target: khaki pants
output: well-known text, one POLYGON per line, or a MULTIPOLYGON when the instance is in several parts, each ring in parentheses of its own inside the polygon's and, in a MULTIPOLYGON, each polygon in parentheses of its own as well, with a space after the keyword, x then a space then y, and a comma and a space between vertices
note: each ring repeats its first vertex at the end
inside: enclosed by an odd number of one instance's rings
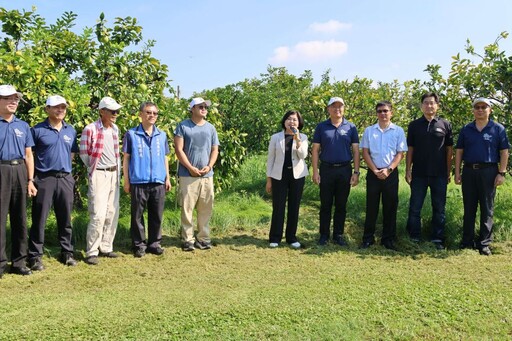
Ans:
POLYGON ((86 256, 97 256, 99 252, 106 253, 113 251, 113 243, 118 223, 119 209, 119 199, 120 191, 117 172, 99 170, 95 170, 89 179, 88 204, 90 219, 87 230, 86 243, 86 256))
POLYGON ((183 242, 194 242, 193 210, 197 209, 197 226, 198 232, 197 237, 198 241, 205 242, 211 242, 210 236, 209 221, 211 217, 213 209, 214 195, 213 177, 180 177, 179 179, 181 206, 181 220, 182 238, 183 242))

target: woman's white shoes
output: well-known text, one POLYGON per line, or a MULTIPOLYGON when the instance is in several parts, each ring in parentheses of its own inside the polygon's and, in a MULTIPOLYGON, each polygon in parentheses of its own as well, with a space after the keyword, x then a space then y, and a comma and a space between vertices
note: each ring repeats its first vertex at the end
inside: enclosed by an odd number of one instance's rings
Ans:
POLYGON ((271 248, 276 248, 280 245, 277 243, 270 243, 269 246, 271 248))
POLYGON ((299 249, 301 246, 302 245, 298 242, 293 242, 295 243, 291 243, 290 246, 291 248, 295 249, 299 249))

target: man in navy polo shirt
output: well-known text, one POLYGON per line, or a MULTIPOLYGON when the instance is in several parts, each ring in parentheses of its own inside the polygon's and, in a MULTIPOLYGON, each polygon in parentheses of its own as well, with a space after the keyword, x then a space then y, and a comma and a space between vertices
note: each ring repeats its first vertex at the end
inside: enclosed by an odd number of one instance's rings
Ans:
POLYGON ((135 257, 141 258, 147 253, 162 255, 165 250, 161 247, 162 231, 162 219, 165 201, 165 192, 171 190, 168 161, 169 147, 166 133, 155 126, 159 112, 156 104, 149 102, 143 102, 140 107, 139 115, 141 119, 141 124, 129 130, 125 135, 123 143, 123 169, 124 191, 131 195, 131 234, 135 257), (143 214, 146 207, 148 212, 148 237, 146 240, 143 214))
POLYGON ((477 248, 482 255, 492 255, 489 245, 492 241, 494 202, 497 187, 504 183, 508 161, 510 144, 504 126, 490 119, 490 115, 492 111, 490 99, 478 98, 473 101, 473 109, 474 121, 466 125, 461 129, 456 146, 455 163, 455 184, 462 184, 463 202, 464 207, 463 230, 461 248, 477 248), (477 206, 480 205, 480 225, 479 236, 475 240, 475 223, 477 206), (461 176, 461 169, 462 161, 464 161, 463 171, 461 176))
POLYGON ((6 242, 6 230, 7 216, 10 215, 11 239, 11 273, 23 275, 31 275, 31 270, 26 266, 27 248, 27 235, 26 206, 27 196, 36 196, 37 190, 33 184, 34 166, 33 156, 31 148, 34 144, 29 125, 15 116, 22 94, 10 85, 0 85, 0 279, 7 267, 6 242))
POLYGON ((394 243, 396 236, 396 218, 398 206, 398 189, 399 185, 398 166, 407 150, 405 134, 402 128, 391 122, 391 118, 393 114, 392 105, 389 101, 381 101, 376 104, 377 123, 365 129, 362 140, 363 157, 368 167, 366 193, 366 216, 362 243, 360 247, 364 249, 370 247, 375 241, 374 237, 380 202, 382 197, 383 215, 383 227, 381 245, 390 250, 396 250, 394 243))
POLYGON ((315 130, 312 148, 312 162, 313 172, 312 181, 320 186, 320 237, 318 241, 318 245, 326 245, 329 239, 332 207, 333 203, 335 207, 332 238, 333 242, 341 246, 347 245, 343 236, 346 214, 346 206, 351 186, 357 186, 359 179, 359 166, 360 162, 359 151, 359 138, 355 125, 343 118, 345 105, 343 99, 339 97, 332 97, 328 103, 327 108, 329 119, 318 124, 315 130), (354 160, 354 172, 352 173, 351 161, 354 160), (320 168, 318 164, 320 159, 320 168))
POLYGON ((437 111, 439 107, 439 98, 436 93, 430 92, 423 95, 421 99, 421 110, 423 115, 409 124, 407 136, 408 151, 406 157, 406 174, 405 178, 411 189, 407 228, 411 241, 418 243, 421 239, 421 212, 428 188, 430 189, 432 209, 431 236, 430 241, 440 250, 444 249, 445 210, 447 186, 450 181, 451 173, 453 149, 453 137, 451 124, 446 120, 437 116, 437 111))
POLYGON ((77 134, 74 128, 64 121, 68 104, 61 95, 48 96, 45 108, 48 118, 31 129, 34 141, 35 177, 34 181, 38 191, 37 195, 32 201, 32 225, 29 238, 29 267, 36 272, 45 269, 42 260, 46 222, 50 210, 53 205, 57 222, 58 238, 61 248, 60 262, 68 266, 75 266, 77 263, 73 255, 71 215, 74 198, 74 179, 71 173, 73 156, 79 151, 77 143, 77 134))

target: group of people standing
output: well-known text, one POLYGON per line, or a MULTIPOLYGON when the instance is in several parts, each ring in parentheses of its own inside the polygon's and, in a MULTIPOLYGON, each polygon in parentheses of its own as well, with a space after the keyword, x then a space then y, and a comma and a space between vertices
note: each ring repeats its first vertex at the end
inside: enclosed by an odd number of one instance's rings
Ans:
MULTIPOLYGON (((86 250, 85 263, 97 266, 100 257, 117 258, 113 245, 118 223, 121 180, 121 169, 123 173, 123 189, 131 198, 131 219, 130 230, 134 257, 143 257, 147 253, 162 255, 162 223, 166 192, 171 189, 168 160, 169 148, 167 134, 155 125, 159 114, 157 104, 150 102, 141 103, 139 110, 140 124, 126 132, 121 144, 116 120, 122 107, 114 98, 104 97, 98 104, 99 119, 85 127, 78 142, 76 129, 65 121, 68 103, 60 94, 47 97, 45 108, 48 118, 31 128, 27 123, 16 117, 15 113, 23 96, 12 85, 0 85, 0 279, 7 268, 6 239, 7 216, 10 215, 11 239, 11 273, 28 276, 34 271, 44 270, 43 257, 46 221, 53 205, 57 222, 57 230, 61 251, 59 259, 66 266, 76 266, 72 236, 71 214, 74 200, 74 180, 72 172, 72 163, 75 153, 79 153, 88 173, 88 198, 89 222, 86 234, 86 250), (28 233, 26 211, 27 197, 32 197, 32 225, 28 233), (144 215, 147 210, 147 239, 144 215), (123 153, 122 164, 120 145, 123 153)), ((180 163, 179 178, 183 251, 211 248, 209 221, 212 213, 214 196, 213 179, 213 166, 217 160, 219 141, 215 127, 205 120, 210 102, 195 97, 189 104, 190 118, 179 123, 174 133, 175 151, 180 163), (198 233, 194 235, 193 213, 196 209, 198 233)))
MULTIPOLYGON (((367 249, 375 243, 375 230, 381 201, 382 207, 383 228, 380 243, 385 248, 395 250, 399 179, 398 167, 406 152, 405 179, 411 190, 406 230, 411 241, 417 243, 421 241, 421 212, 428 189, 431 195, 432 213, 430 241, 440 250, 445 249, 445 209, 448 184, 451 180, 454 141, 451 123, 437 115, 441 101, 436 93, 430 92, 421 96, 421 110, 423 115, 409 124, 406 137, 404 130, 392 122, 393 106, 389 101, 381 101, 376 104, 377 123, 365 129, 360 143, 356 126, 344 118, 345 102, 341 97, 332 97, 326 106, 329 118, 316 126, 311 152, 313 182, 319 186, 320 194, 319 233, 318 245, 326 245, 330 240, 340 246, 347 246, 344 236, 347 203, 351 188, 359 183, 360 169, 360 148, 367 168, 366 181, 366 216, 360 249, 367 249)), ((503 184, 506 174, 510 146, 504 126, 490 119, 493 103, 487 98, 478 98, 472 101, 474 120, 461 128, 455 149, 455 183, 462 186, 464 214, 461 248, 477 248, 482 255, 491 255, 490 244, 492 240, 494 201, 497 186, 503 184), (479 235, 475 237, 475 222, 478 206, 480 210, 479 235)), ((273 210, 269 236, 270 248, 278 247, 282 239, 286 205, 288 200, 285 240, 293 249, 302 247, 296 236, 301 197, 308 170, 306 162, 308 137, 300 132, 305 122, 298 111, 288 111, 280 123, 284 130, 271 136, 268 150, 266 191, 272 194, 273 210)))

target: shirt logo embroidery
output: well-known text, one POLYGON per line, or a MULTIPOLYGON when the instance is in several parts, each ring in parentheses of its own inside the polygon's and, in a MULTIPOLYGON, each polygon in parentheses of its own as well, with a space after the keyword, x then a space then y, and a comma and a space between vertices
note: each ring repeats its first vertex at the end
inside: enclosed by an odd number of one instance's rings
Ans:
POLYGON ((72 138, 67 135, 64 135, 63 138, 64 142, 68 143, 69 144, 73 143, 72 142, 72 138))
POLYGON ((487 133, 486 132, 483 136, 484 141, 488 141, 491 142, 492 140, 492 135, 490 135, 487 133))
POLYGON ((16 127, 14 130, 16 137, 22 138, 24 135, 24 133, 18 129, 16 127))
POLYGON ((347 135, 347 131, 346 131, 342 129, 337 131, 339 132, 339 134, 343 136, 347 135))

